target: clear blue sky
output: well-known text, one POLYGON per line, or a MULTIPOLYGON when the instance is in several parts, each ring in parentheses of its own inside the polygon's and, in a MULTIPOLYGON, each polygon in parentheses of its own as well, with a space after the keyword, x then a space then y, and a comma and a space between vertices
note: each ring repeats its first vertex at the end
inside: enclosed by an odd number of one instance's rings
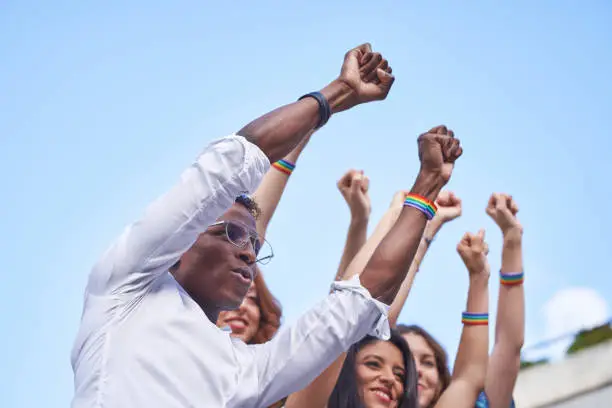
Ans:
MULTIPOLYGON (((268 235, 278 257, 263 271, 283 306, 288 323, 325 294, 338 262, 348 221, 348 211, 334 184, 347 168, 363 168, 372 181, 373 223, 382 215, 396 189, 410 187, 418 166, 415 138, 418 133, 442 122, 455 130, 465 149, 449 187, 464 200, 464 216, 443 230, 427 257, 401 320, 420 323, 433 332, 455 354, 467 287, 466 273, 454 249, 463 231, 486 227, 490 237, 492 271, 499 269, 500 236, 483 211, 491 191, 508 191, 518 200, 525 229, 528 344, 610 313, 612 278, 609 271, 612 219, 607 208, 612 198, 609 164, 612 142, 609 119, 612 109, 612 6, 606 1, 493 2, 353 2, 344 4, 318 1, 210 3, 188 1, 20 2, 8 0, 0 6, 0 182, 5 193, 0 203, 3 233, 0 242, 4 273, 0 290, 1 327, 0 404, 5 407, 67 407, 73 393, 69 353, 79 323, 84 285, 91 265, 127 223, 137 218, 147 203, 172 185, 180 172, 211 139, 231 133, 256 116, 326 84, 337 75, 345 50, 368 40, 390 60, 397 80, 388 100, 338 115, 310 143, 296 170, 268 235)), ((492 279, 491 302, 495 311, 496 279, 492 279)))

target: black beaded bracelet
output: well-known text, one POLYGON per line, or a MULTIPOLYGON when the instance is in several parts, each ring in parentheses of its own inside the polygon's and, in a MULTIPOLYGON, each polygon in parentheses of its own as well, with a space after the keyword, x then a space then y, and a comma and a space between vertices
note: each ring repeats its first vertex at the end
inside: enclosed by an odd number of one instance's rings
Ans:
POLYGON ((328 121, 331 116, 331 109, 329 104, 325 97, 319 92, 311 92, 299 98, 298 101, 308 97, 314 98, 318 102, 319 106, 319 122, 315 128, 318 129, 325 125, 328 121))

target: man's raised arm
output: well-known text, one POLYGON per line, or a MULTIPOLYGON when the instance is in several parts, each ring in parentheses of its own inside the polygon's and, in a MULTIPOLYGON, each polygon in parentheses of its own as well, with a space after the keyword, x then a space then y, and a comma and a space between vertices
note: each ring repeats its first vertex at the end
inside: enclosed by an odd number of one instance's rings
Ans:
POLYGON ((286 155, 314 128, 323 125, 333 113, 348 109, 358 104, 385 98, 394 79, 387 71, 386 63, 379 54, 372 52, 368 43, 349 51, 346 55, 340 76, 318 93, 314 93, 295 102, 277 109, 253 121, 234 135, 212 142, 188 169, 183 172, 178 183, 149 206, 140 220, 130 225, 95 265, 90 275, 88 290, 91 294, 106 295, 139 294, 154 278, 167 270, 178 261, 181 255, 190 248, 200 234, 232 205, 237 195, 246 192, 251 193, 257 188, 270 164, 286 155))
POLYGON ((459 140, 454 138, 454 134, 444 126, 437 126, 419 137, 419 157, 421 161, 421 168, 413 186, 406 198, 404 206, 398 219, 374 252, 360 277, 361 283, 370 293, 372 297, 389 305, 392 303, 406 275, 408 268, 413 260, 423 233, 427 220, 432 218, 436 211, 434 201, 444 185, 448 182, 452 172, 455 160, 461 155, 462 151, 459 140))

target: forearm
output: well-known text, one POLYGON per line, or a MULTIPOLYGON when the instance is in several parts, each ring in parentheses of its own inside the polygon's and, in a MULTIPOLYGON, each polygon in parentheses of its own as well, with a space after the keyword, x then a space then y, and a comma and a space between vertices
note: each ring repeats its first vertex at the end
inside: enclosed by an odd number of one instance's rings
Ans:
MULTIPOLYGON (((375 298, 387 304, 391 304, 406 276, 409 267, 413 260, 426 225, 427 219, 424 213, 417 209, 405 205, 398 219, 376 249, 361 275, 361 282, 375 298)), ((444 184, 442 180, 435 175, 420 174, 410 192, 424 197, 429 200, 434 201, 444 184)))
MULTIPOLYGON (((464 324, 453 372, 453 380, 460 379, 473 386, 476 394, 484 387, 488 361, 488 346, 489 334, 488 325, 472 325, 464 324)), ((488 274, 482 273, 475 276, 471 276, 469 285, 466 312, 471 313, 488 313, 488 274)))
POLYGON ((351 278, 354 276, 362 273, 375 250, 383 239, 391 229, 399 217, 402 209, 390 208, 383 216, 377 225, 374 231, 352 260, 350 262, 341 275, 337 277, 337 280, 346 280, 351 278))
MULTIPOLYGON (((274 214, 283 194, 289 179, 290 175, 275 168, 271 168, 266 174, 253 196, 261 210, 261 213, 257 220, 257 231, 260 236, 265 237, 269 223, 274 214)), ((284 159, 292 164, 296 164, 301 153, 315 130, 310 130, 302 140, 284 159)))
POLYGON ((349 227, 345 244, 340 263, 335 280, 341 280, 345 274, 347 267, 365 245, 367 237, 368 218, 362 219, 356 219, 352 217, 349 227))
MULTIPOLYGON (((522 284, 516 285, 500 285, 498 303, 498 307, 496 325, 496 345, 503 345, 507 347, 511 347, 518 353, 523 346, 525 325, 525 307, 524 290, 522 284)), ((522 233, 518 231, 511 231, 503 236, 503 243, 501 273, 514 273, 523 272, 522 247, 522 233)))
MULTIPOLYGON (((520 354, 524 339, 525 321, 525 305, 523 284, 507 285, 500 284, 496 325, 496 341, 490 358, 485 388, 486 394, 492 408, 503 407, 508 407, 512 399, 512 394, 520 368, 520 354)), ((522 237, 519 231, 504 235, 501 272, 504 273, 523 272, 522 256, 522 237)))
MULTIPOLYGON (((315 128, 319 122, 319 103, 313 98, 308 97, 298 101, 281 107, 268 113, 253 121, 240 130, 238 134, 243 136, 256 145, 266 154, 271 163, 281 159, 291 152, 309 132, 315 128)), ((352 95, 352 91, 342 82, 335 80, 320 91, 327 100, 333 114, 349 108, 347 102, 352 95)))
POLYGON ((395 327, 400 314, 408 297, 416 275, 429 248, 431 242, 441 228, 442 224, 435 219, 427 223, 427 224, 413 261, 410 266, 406 277, 402 283, 397 294, 390 307, 389 314, 389 320, 391 327, 395 327))
POLYGON ((345 360, 346 353, 342 353, 331 365, 305 388, 289 396, 284 407, 287 408, 325 408, 335 386, 345 360))

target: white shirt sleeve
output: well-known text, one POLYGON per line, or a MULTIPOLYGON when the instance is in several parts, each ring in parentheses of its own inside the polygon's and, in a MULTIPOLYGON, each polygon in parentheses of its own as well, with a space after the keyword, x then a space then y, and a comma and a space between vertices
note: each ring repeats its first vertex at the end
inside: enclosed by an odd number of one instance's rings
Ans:
POLYGON ((201 233, 230 207, 239 194, 254 192, 270 165, 269 160, 259 148, 241 136, 231 135, 211 143, 190 167, 183 172, 178 183, 149 206, 140 220, 128 226, 94 266, 89 278, 88 292, 99 295, 117 295, 141 293, 157 276, 168 270, 193 243, 201 233))
POLYGON ((359 341, 368 334, 386 340, 390 337, 390 328, 387 316, 390 307, 372 298, 367 290, 360 284, 359 277, 355 276, 349 281, 335 282, 333 286, 334 290, 323 302, 299 318, 293 327, 283 329, 268 343, 252 346, 258 368, 259 388, 259 396, 257 407, 267 407, 292 393, 304 388, 354 343, 359 341))

